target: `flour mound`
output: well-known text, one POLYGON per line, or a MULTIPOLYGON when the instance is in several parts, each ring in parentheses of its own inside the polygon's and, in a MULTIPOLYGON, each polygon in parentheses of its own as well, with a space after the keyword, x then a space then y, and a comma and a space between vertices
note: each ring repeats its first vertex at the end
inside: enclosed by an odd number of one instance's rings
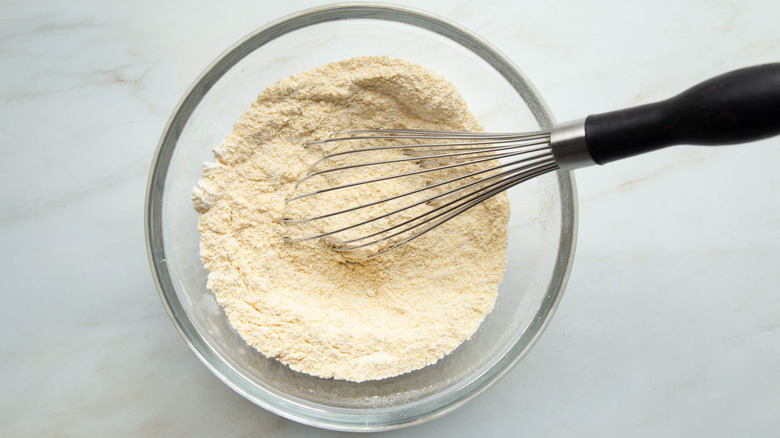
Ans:
MULTIPOLYGON (((201 257, 208 272, 208 284, 233 326, 249 344, 269 358, 276 358, 294 370, 316 376, 359 382, 393 377, 433 364, 473 335, 494 304, 504 270, 509 204, 505 195, 496 196, 399 249, 359 263, 348 260, 320 240, 292 244, 283 240, 292 230, 281 221, 292 213, 285 200, 293 195, 295 183, 313 162, 329 152, 326 147, 303 147, 304 143, 326 138, 332 131, 385 128, 448 130, 481 130, 458 91, 449 82, 424 67, 396 59, 367 57, 333 63, 283 79, 263 91, 224 141, 214 149, 215 162, 205 164, 201 180, 193 192, 193 205, 200 215, 201 257)), ((310 203, 308 214, 332 207, 310 203)), ((334 219, 332 225, 349 219, 334 219)), ((406 189, 396 185, 389 189, 406 189)))

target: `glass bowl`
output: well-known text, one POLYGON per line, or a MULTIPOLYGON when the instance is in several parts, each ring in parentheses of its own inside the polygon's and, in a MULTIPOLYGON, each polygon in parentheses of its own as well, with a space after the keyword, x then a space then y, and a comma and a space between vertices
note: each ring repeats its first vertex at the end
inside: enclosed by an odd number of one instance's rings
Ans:
POLYGON ((357 383, 318 378, 296 372, 254 350, 234 331, 206 284, 206 273, 199 257, 198 216, 191 205, 191 192, 200 177, 202 161, 213 161, 212 148, 220 143, 260 91, 280 78, 328 63, 357 56, 384 55, 415 62, 442 74, 461 91, 474 114, 488 131, 517 131, 550 129, 554 120, 535 88, 511 62, 479 37, 446 20, 406 8, 374 5, 346 5, 311 9, 270 24, 241 40, 215 61, 188 90, 168 122, 155 155, 147 188, 145 217, 148 252, 159 294, 175 325, 195 353, 214 374, 240 394, 265 409, 301 423, 336 430, 363 431, 392 429, 436 418, 467 402, 509 371, 531 348, 549 321, 561 297, 572 262, 576 231, 576 197, 572 175, 565 172, 551 173, 509 190, 513 213, 510 221, 507 271, 500 286, 496 306, 473 337, 437 363, 417 371, 389 379, 357 383))

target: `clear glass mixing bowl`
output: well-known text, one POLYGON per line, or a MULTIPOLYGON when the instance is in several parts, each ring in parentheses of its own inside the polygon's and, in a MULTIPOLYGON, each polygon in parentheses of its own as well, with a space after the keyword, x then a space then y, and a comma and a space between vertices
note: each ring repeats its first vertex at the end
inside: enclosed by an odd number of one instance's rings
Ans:
POLYGON ((535 88, 509 60, 477 36, 441 18, 401 7, 369 5, 348 5, 314 9, 274 22, 241 40, 207 68, 182 99, 164 131, 153 162, 146 197, 146 231, 150 263, 163 302, 184 339, 212 372, 241 395, 270 411, 299 422, 328 429, 362 431, 391 429, 439 417, 468 401, 507 373, 530 349, 548 323, 562 295, 572 262, 576 231, 576 197, 572 175, 563 172, 551 173, 509 190, 513 214, 509 225, 508 267, 493 311, 471 339, 433 366, 390 379, 359 383, 322 379, 298 373, 250 348, 233 329, 206 284, 206 273, 199 258, 198 216, 191 206, 190 193, 200 177, 202 162, 213 160, 211 148, 220 143, 259 92, 278 79, 334 61, 357 56, 384 55, 412 61, 436 71, 449 80, 462 92, 472 111, 488 131, 524 131, 550 128, 554 120, 535 88))

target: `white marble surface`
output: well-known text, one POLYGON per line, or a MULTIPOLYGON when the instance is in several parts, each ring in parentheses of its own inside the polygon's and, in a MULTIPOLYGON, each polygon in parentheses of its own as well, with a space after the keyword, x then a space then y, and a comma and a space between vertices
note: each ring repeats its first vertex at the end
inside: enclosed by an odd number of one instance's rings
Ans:
MULTIPOLYGON (((265 412, 226 387, 204 367, 181 340, 160 303, 147 264, 142 221, 144 189, 151 158, 166 119, 189 84, 225 47, 271 19, 317 4, 312 1, 129 2, 73 1, 4 2, 0 8, 0 148, 0 239, 3 306, 0 315, 0 436, 333 436, 337 433, 308 428, 265 412)), ((386 436, 734 436, 767 437, 780 434, 780 175, 780 137, 741 147, 671 149, 604 167, 579 170, 580 228, 577 256, 565 298, 549 328, 528 357, 503 380, 474 401, 441 419, 386 436)), ((737 67, 780 60, 780 3, 774 0, 744 2, 679 0, 636 2, 599 1, 493 2, 427 0, 413 3, 476 31, 509 55, 540 89, 559 121, 666 97, 702 79, 737 67)))

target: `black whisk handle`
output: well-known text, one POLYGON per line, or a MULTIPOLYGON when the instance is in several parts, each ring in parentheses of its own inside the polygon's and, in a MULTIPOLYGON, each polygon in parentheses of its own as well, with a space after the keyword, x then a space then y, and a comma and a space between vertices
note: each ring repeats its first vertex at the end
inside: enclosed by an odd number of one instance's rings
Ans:
POLYGON ((780 62, 739 69, 707 80, 667 100, 617 111, 588 116, 585 121, 585 142, 592 158, 596 163, 601 164, 674 145, 724 145, 748 142, 780 134, 780 62))

